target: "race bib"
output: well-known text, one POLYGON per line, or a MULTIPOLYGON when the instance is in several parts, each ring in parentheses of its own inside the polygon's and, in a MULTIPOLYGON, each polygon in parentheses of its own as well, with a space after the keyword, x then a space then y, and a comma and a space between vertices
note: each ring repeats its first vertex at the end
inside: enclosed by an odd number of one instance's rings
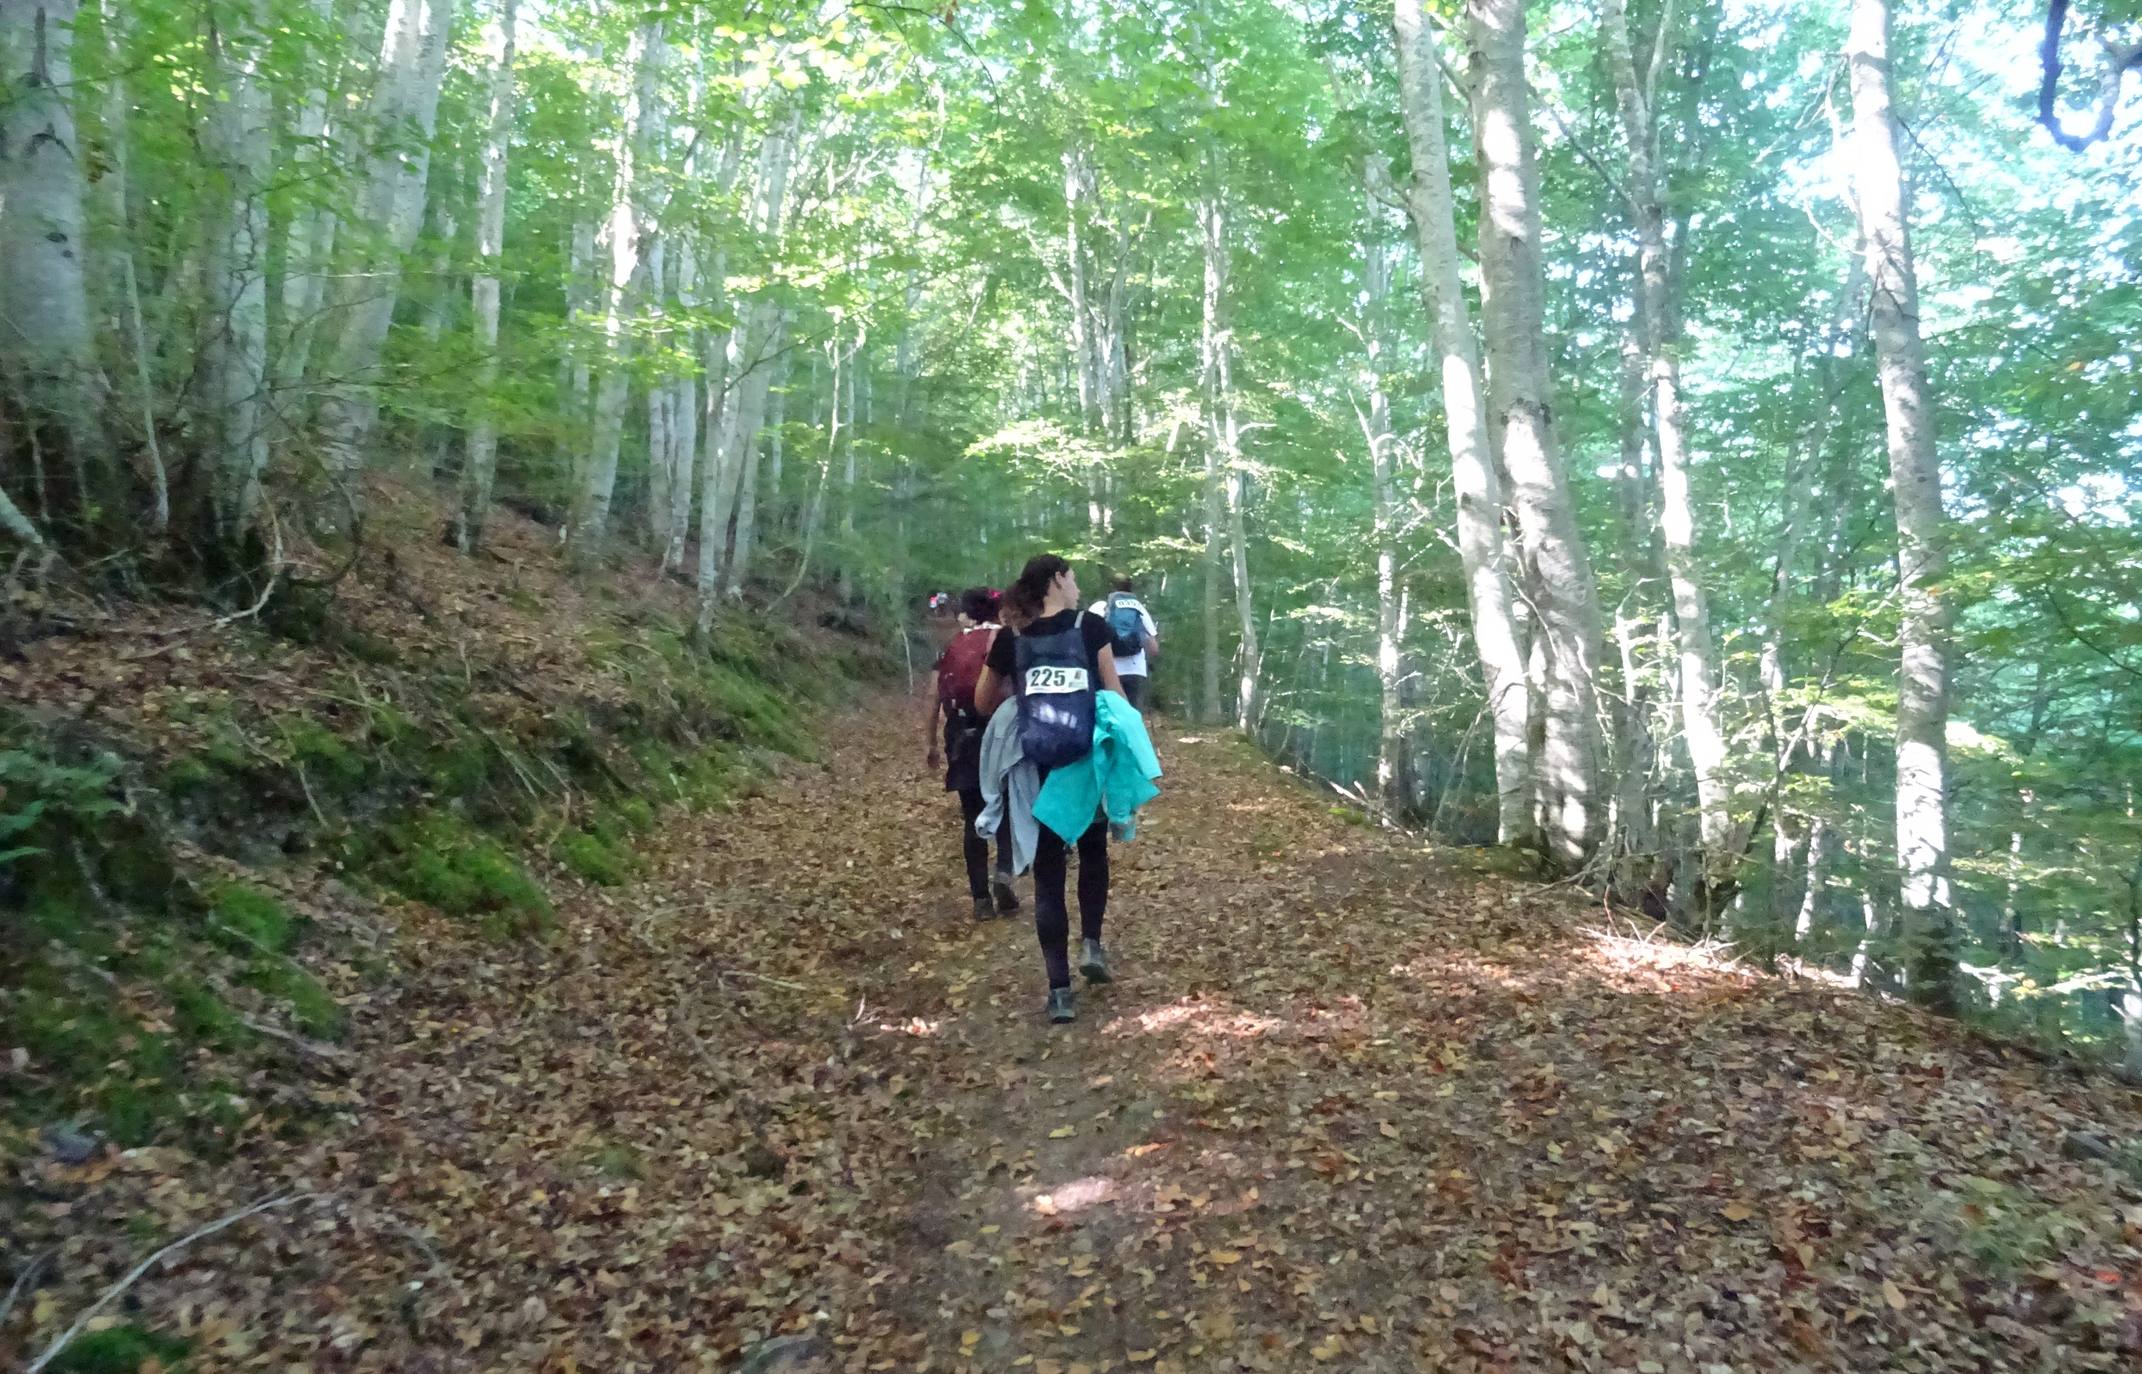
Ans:
POLYGON ((1026 694, 1061 694, 1087 691, 1089 686, 1088 671, 1083 667, 1070 667, 1038 665, 1028 670, 1025 682, 1026 694))

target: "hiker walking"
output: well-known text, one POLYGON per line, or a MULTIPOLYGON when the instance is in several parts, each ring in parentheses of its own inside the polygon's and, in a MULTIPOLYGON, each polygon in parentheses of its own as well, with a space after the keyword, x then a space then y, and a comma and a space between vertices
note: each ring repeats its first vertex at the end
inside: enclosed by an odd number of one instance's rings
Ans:
POLYGON ((1112 580, 1112 593, 1091 607, 1091 613, 1104 618, 1112 634, 1111 648, 1125 697, 1142 715, 1148 708, 1150 687, 1149 668, 1159 658, 1159 630, 1148 609, 1135 594, 1135 581, 1130 575, 1117 574, 1112 580))
POLYGON ((980 771, 981 743, 986 721, 977 708, 975 693, 990 647, 997 636, 1000 592, 973 586, 959 595, 958 629, 933 666, 924 728, 927 767, 933 772, 944 767, 944 789, 957 794, 963 819, 963 856, 976 922, 1013 914, 1020 906, 1010 882, 1012 870, 1010 833, 1000 835, 994 877, 989 870, 989 844, 974 827, 983 807, 980 771))
POLYGON ((1035 922, 1048 980, 1047 1016, 1058 1023, 1074 1020, 1066 894, 1068 850, 1075 843, 1079 860, 1080 972, 1091 984, 1112 981, 1101 933, 1109 894, 1110 821, 1128 824, 1134 810, 1157 791, 1150 783, 1160 772, 1136 712, 1129 709, 1111 649, 1112 634, 1102 617, 1082 610, 1077 578, 1064 558, 1044 554, 1031 559, 1006 594, 1002 610, 1006 633, 995 637, 975 696, 984 716, 996 716, 1007 699, 1017 703, 1013 720, 991 720, 988 740, 1001 740, 1015 729, 1017 751, 1041 778, 1027 826, 1034 832, 1035 922), (1102 757, 1122 767, 1102 769, 1102 757))

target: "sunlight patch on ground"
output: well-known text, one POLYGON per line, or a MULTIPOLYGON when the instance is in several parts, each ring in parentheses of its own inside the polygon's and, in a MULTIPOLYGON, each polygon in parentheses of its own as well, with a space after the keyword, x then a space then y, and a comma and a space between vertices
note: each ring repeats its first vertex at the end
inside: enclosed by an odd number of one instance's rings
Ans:
POLYGON ((1623 975, 1640 972, 1654 974, 1697 971, 1745 978, 1753 975, 1739 961, 1732 945, 1715 939, 1688 945, 1672 939, 1655 938, 1649 933, 1587 926, 1577 931, 1587 942, 1582 951, 1588 963, 1608 972, 1623 975))
POLYGON ((1027 1199, 1028 1209, 1041 1216, 1071 1215, 1114 1200, 1118 1192, 1115 1180, 1098 1175, 1089 1175, 1055 1187, 1049 1191, 1035 1193, 1027 1199))
POLYGON ((1476 988, 1488 988, 1516 992, 1530 992, 1537 986, 1537 978, 1511 966, 1466 956, 1438 953, 1429 957, 1393 964, 1388 971, 1392 976, 1432 984, 1447 985, 1455 983, 1476 988))
POLYGON ((1257 1038, 1280 1028, 1284 1023, 1275 1017, 1257 1015, 1222 1004, 1191 998, 1186 998, 1169 1005, 1117 1019, 1108 1026, 1106 1033, 1114 1035, 1149 1035, 1172 1030, 1193 1030, 1233 1038, 1257 1038))
POLYGON ((880 1022, 876 1028, 882 1033, 904 1035, 915 1037, 932 1037, 938 1033, 941 1022, 917 1017, 903 1022, 880 1022))

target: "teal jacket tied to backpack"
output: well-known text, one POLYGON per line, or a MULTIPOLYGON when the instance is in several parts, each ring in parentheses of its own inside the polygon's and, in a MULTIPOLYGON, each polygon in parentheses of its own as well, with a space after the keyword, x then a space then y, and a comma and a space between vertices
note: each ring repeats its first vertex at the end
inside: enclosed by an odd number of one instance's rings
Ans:
POLYGON ((1135 811, 1159 794, 1155 782, 1163 772, 1142 718, 1124 697, 1110 690, 1096 693, 1096 715, 1092 750, 1082 758, 1050 769, 1032 809, 1036 820, 1068 842, 1075 842, 1103 812, 1121 840, 1135 838, 1135 811))

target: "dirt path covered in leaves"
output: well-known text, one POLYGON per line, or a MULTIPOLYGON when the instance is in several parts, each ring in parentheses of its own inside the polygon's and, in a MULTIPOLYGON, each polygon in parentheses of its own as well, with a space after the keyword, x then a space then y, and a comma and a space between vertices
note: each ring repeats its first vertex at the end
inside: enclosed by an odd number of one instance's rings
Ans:
POLYGON ((910 710, 893 702, 835 723, 827 753, 728 814, 674 820, 649 847, 643 882, 568 894, 550 946, 485 944, 443 923, 415 925, 404 945, 414 975, 398 999, 363 1012, 356 1073, 315 1093, 327 1127, 213 1174, 169 1156, 124 1161, 84 1211, 142 1209, 170 1231, 276 1189, 319 1195, 206 1242, 137 1287, 145 1321, 193 1335, 195 1367, 414 1370, 730 1370, 757 1351, 772 1367, 917 1371, 1412 1370, 2118 1369, 2142 1358, 2142 1195, 2115 1163, 2064 1159, 2069 1131, 2121 1145, 2142 1138, 2134 1095, 1973 1044, 1910 1013, 1604 936, 1568 894, 1479 874, 1460 856, 1351 825, 1235 744, 1162 728, 1166 792, 1119 860, 1109 938, 1122 981, 1083 996, 1076 1026, 1048 1028, 1030 925, 967 920, 952 801, 921 776, 910 710))

